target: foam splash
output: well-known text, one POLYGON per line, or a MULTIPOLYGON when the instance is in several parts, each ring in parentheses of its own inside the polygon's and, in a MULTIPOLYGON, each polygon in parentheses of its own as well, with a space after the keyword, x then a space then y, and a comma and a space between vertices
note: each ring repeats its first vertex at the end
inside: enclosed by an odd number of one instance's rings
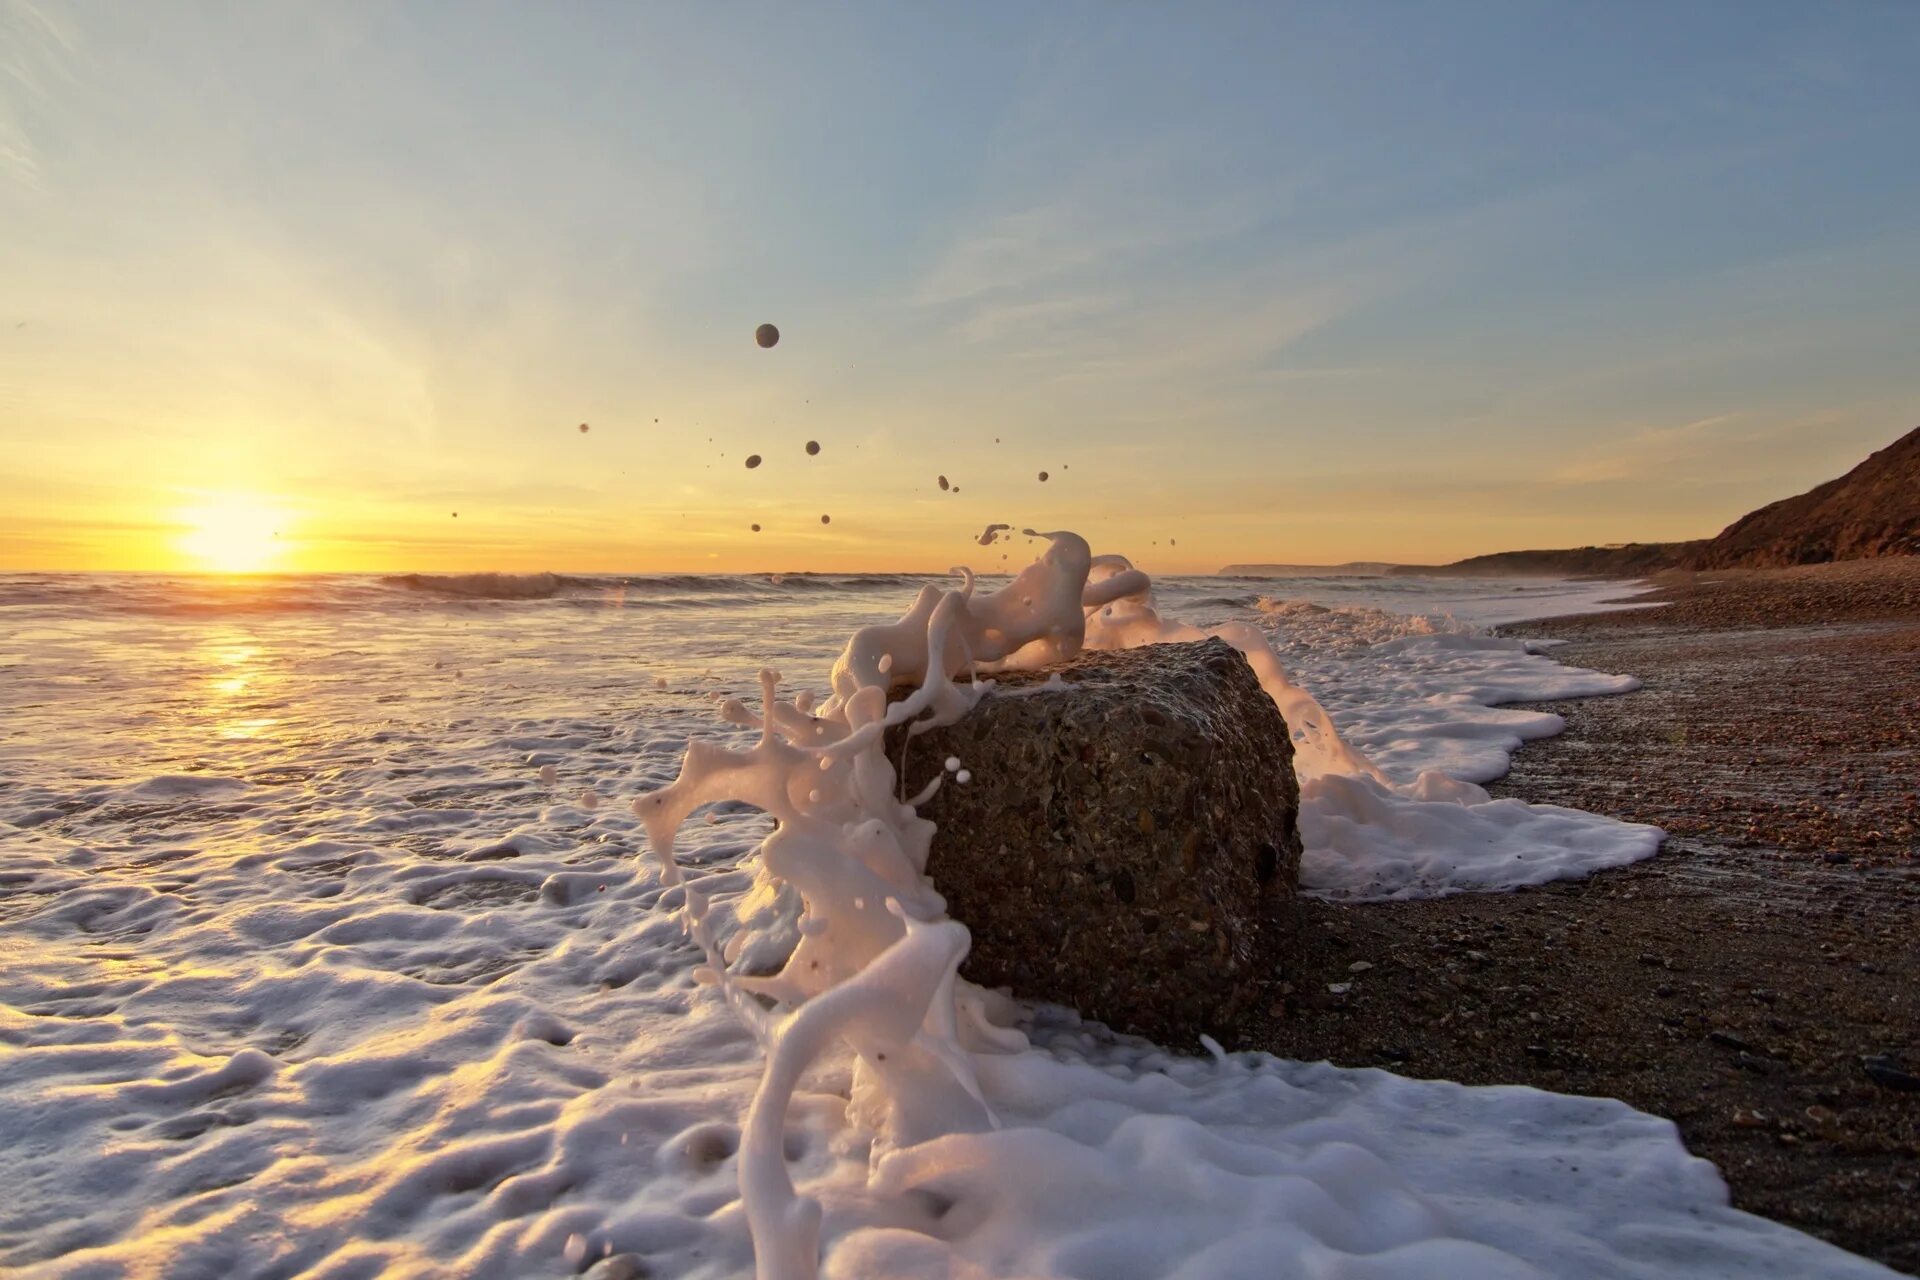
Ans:
MULTIPOLYGON (((777 589, 761 578, 625 579, 631 592, 703 593, 711 606, 684 612, 425 603, 374 579, 289 579, 238 587, 188 579, 15 576, 0 593, 21 625, 0 636, 0 707, 15 738, 0 814, 0 1144, 7 1152, 0 1272, 38 1277, 666 1276, 736 1280, 757 1266, 739 1170, 744 1147, 768 1170, 782 1106, 753 1035, 694 971, 715 966, 681 931, 685 888, 699 890, 729 974, 773 977, 802 937, 800 895, 747 860, 772 823, 743 803, 705 806, 680 833, 681 884, 630 855, 646 834, 624 800, 673 780, 687 739, 714 736, 745 752, 762 735, 709 723, 708 694, 754 688, 752 669, 717 657, 772 647, 782 665, 825 672, 880 590, 911 598, 923 580, 793 574, 777 589), (253 677, 248 697, 180 700, 184 676, 253 677), (622 714, 581 711, 604 690, 621 690, 622 714), (261 695, 285 707, 279 729, 259 726, 261 695), (586 786, 622 804, 576 802, 586 786)), ((1891 1271, 1732 1208, 1712 1166, 1688 1156, 1671 1124, 1610 1101, 1419 1080, 1245 1053, 1199 1057, 1109 1035, 1056 1008, 1021 1009, 1027 1049, 989 1006, 955 1021, 996 1030, 966 1061, 999 1125, 913 1143, 877 1142, 855 1095, 856 1058, 836 1026, 785 1043, 821 1055, 784 1104, 787 1204, 818 1203, 821 1275, 1229 1280, 1272 1275, 1460 1280, 1521 1276, 1885 1280, 1891 1271)), ((1531 690, 1605 679, 1500 647, 1431 649, 1424 634, 1376 662, 1298 622, 1265 631, 1286 672, 1332 714, 1343 738, 1403 789, 1425 768, 1453 769, 1463 728, 1480 751, 1531 712, 1465 705, 1428 723, 1405 715, 1471 685, 1531 690)), ((1202 603, 1220 584, 1159 582, 1161 608, 1210 624, 1236 615, 1202 603)), ((1363 595, 1382 607, 1475 598, 1451 582, 1363 595)), ((752 995, 770 1025, 832 1012, 831 992, 792 1009, 752 995)), ((984 996, 895 973, 931 992, 926 1013, 984 996)), ((941 920, 901 922, 908 950, 944 967, 946 956, 908 936, 941 920)), ((753 1212, 783 1222, 777 1181, 753 1212)), ((1423 808, 1397 790, 1400 817, 1423 808)))
POLYGON ((980 1064, 1028 1048, 1005 1000, 957 977, 970 940, 924 872, 935 827, 917 811, 946 780, 938 775, 919 796, 904 800, 883 743, 888 730, 905 724, 911 734, 959 720, 993 691, 992 672, 1044 668, 1081 652, 1220 637, 1244 654, 1294 735, 1308 888, 1345 896, 1390 896, 1470 885, 1492 888, 1650 854, 1658 834, 1643 829, 1600 850, 1565 837, 1515 872, 1501 835, 1529 848, 1561 821, 1587 833, 1589 815, 1539 817, 1531 806, 1493 803, 1482 789, 1432 770, 1399 784, 1343 738, 1318 700, 1291 680, 1260 630, 1239 622, 1205 630, 1158 614, 1149 577, 1120 555, 1096 556, 1077 533, 1022 531, 1047 540, 1046 552, 1001 589, 981 595, 969 570, 960 569, 958 587, 925 586, 899 621, 856 630, 830 672, 831 698, 816 708, 806 694, 781 702, 776 672, 762 671, 760 712, 730 699, 722 716, 761 735, 749 750, 694 741, 675 781, 632 802, 668 885, 681 891, 683 926, 708 957, 699 978, 716 987, 765 1049, 768 1064, 747 1120, 738 1176, 761 1278, 799 1280, 818 1273, 821 1205, 795 1191, 782 1151, 787 1107, 805 1071, 842 1041, 855 1055, 851 1114, 877 1136, 876 1160, 954 1135, 988 1132, 1000 1123, 980 1081, 980 1064), (677 831, 696 809, 739 801, 771 814, 776 828, 760 847, 757 889, 735 909, 742 928, 724 937, 709 901, 683 878, 674 854, 677 831), (1460 873, 1462 866, 1485 864, 1491 846, 1498 877, 1460 873))

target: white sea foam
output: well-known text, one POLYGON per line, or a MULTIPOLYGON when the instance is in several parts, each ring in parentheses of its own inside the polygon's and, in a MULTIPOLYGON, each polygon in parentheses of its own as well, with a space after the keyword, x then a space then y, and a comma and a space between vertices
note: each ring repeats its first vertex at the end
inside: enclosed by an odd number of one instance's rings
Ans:
MULTIPOLYGON (((763 734, 708 724, 706 694, 753 694, 736 660, 781 628, 780 665, 817 672, 872 605, 864 587, 686 615, 540 600, 318 613, 214 604, 180 616, 145 582, 137 610, 75 603, 67 583, 38 583, 0 644, 0 710, 13 730, 0 755, 0 949, 0 1267, 32 1275, 565 1276, 742 1276, 756 1266, 741 1163, 789 1176, 796 1199, 771 1198, 781 1240, 801 1199, 818 1202, 821 1273, 965 1276, 1886 1276, 1884 1269, 1730 1208, 1712 1167, 1686 1156, 1670 1124, 1611 1102, 1422 1081, 1243 1054, 1191 1058, 1104 1035, 1055 1010, 1015 1033, 961 1000, 951 1026, 980 1092, 947 1091, 923 1133, 885 1123, 889 1092, 855 1064, 834 1022, 875 1021, 866 1046, 929 1036, 908 995, 937 1010, 956 928, 935 923, 893 956, 933 972, 863 970, 871 1008, 825 1009, 820 1060, 781 1107, 749 1114, 774 1019, 743 1020, 697 976, 716 960, 686 943, 678 911, 704 900, 720 965, 766 975, 806 937, 821 951, 859 952, 756 876, 768 818, 736 800, 703 800, 676 840, 683 884, 634 856, 643 832, 625 806, 577 800, 659 792, 688 737, 746 753, 763 734)), ((1534 727, 1484 703, 1588 679, 1506 645, 1329 642, 1250 606, 1218 606, 1202 621, 1256 627, 1328 719, 1302 748, 1309 786, 1358 788, 1398 820, 1444 813, 1518 825, 1540 811, 1475 801, 1445 769, 1481 776, 1534 727)), ((852 759, 810 771, 807 792, 854 785, 852 759)), ((1607 826, 1574 814, 1546 839, 1572 847, 1607 826)), ((862 921, 892 929, 884 902, 855 889, 846 902, 862 921)), ((1326 627, 1422 629, 1334 607, 1326 627)), ((1462 887, 1457 871, 1423 867, 1401 885, 1462 887)), ((906 884, 890 896, 929 910, 934 899, 906 884)))

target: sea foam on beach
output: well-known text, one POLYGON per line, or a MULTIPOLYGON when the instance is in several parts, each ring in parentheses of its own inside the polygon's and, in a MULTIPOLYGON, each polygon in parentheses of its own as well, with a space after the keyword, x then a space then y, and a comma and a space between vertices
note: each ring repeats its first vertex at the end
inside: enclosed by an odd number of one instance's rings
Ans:
MULTIPOLYGON (((0 580, 0 711, 13 729, 0 757, 0 1107, 0 1267, 47 1275, 739 1276, 788 1273, 990 1276, 1883 1276, 1886 1270, 1730 1208, 1713 1168, 1686 1155, 1670 1124, 1609 1101, 1452 1084, 1113 1038, 1056 1009, 1009 1027, 1007 1006, 952 982, 960 930, 896 864, 918 836, 856 739, 881 659, 911 675, 912 629, 845 650, 847 679, 824 678, 850 631, 897 613, 920 580, 699 578, 474 583, 290 580, 261 586, 31 576, 0 580), (672 866, 641 857, 644 823, 622 801, 670 792, 690 737, 711 766, 781 738, 755 724, 766 694, 750 662, 791 676, 780 790, 743 804, 724 783, 684 785, 672 866), (761 976, 789 953, 830 962, 828 978, 749 983, 720 974, 747 959, 761 976), (766 865, 825 880, 805 922, 766 865), (794 1034, 767 998, 797 1005, 810 1031, 794 1034), (766 1048, 794 1070, 762 1089, 766 1048), (683 933, 690 902, 711 955, 683 933)), ((1654 833, 1598 816, 1484 798, 1515 744, 1557 730, 1555 718, 1488 703, 1629 687, 1461 628, 1514 615, 1490 585, 1161 583, 1155 620, 1124 565, 1106 563, 1093 638, 1127 644, 1181 615, 1261 652, 1302 741, 1307 878, 1316 892, 1362 898, 1501 887, 1645 857, 1654 833)), ((1064 615, 1016 592, 980 629, 1059 645, 1064 615)), ((1078 607, 1084 585, 1056 567, 1026 582, 1078 607)), ((925 629, 957 583, 938 583, 920 629, 922 661, 945 650, 925 629)), ((1532 613, 1581 607, 1593 591, 1531 596, 1532 613)), ((972 696, 936 681, 927 703, 972 696)))

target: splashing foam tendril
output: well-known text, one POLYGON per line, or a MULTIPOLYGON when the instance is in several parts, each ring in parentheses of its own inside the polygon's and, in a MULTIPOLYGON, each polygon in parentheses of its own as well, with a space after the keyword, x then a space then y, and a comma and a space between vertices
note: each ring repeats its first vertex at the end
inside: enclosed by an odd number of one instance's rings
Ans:
POLYGON ((856 1053, 850 1116, 875 1134, 881 1151, 999 1125, 975 1075, 979 1056, 1013 1054, 1028 1047, 1008 1000, 956 976, 970 940, 924 872, 936 825, 918 814, 945 779, 938 775, 921 794, 903 802, 883 741, 888 729, 906 723, 911 734, 960 720, 992 691, 994 672, 1044 668, 1088 648, 1109 649, 1220 637, 1244 654, 1292 729, 1304 797, 1316 781, 1350 784, 1377 798, 1472 804, 1487 800, 1482 789, 1430 773, 1411 784, 1394 784, 1338 735, 1317 700, 1289 680, 1261 631, 1240 623, 1205 631, 1157 614, 1148 576, 1119 555, 1096 556, 1077 533, 1022 531, 1049 543, 1043 555, 999 591, 977 595, 971 570, 957 569, 958 588, 925 587, 900 621, 857 630, 831 670, 831 697, 815 709, 808 694, 780 702, 777 672, 762 671, 760 716, 735 699, 722 704, 723 719, 761 732, 750 750, 692 741, 676 781, 632 802, 667 885, 682 892, 682 924, 708 958, 696 979, 716 988, 768 1054, 765 1072, 746 1119, 738 1176, 761 1280, 805 1280, 816 1275, 820 1256, 821 1206, 797 1193, 786 1166, 782 1137, 789 1103, 807 1068, 842 1040, 856 1053), (789 885, 801 903, 799 919, 781 935, 794 941, 777 971, 763 977, 740 970, 770 966, 738 963, 754 939, 744 930, 722 944, 707 897, 686 880, 675 856, 676 833, 695 810, 722 801, 742 801, 769 813, 777 827, 760 846, 756 888, 736 913, 760 921, 789 885), (911 692, 889 704, 895 686, 911 692))

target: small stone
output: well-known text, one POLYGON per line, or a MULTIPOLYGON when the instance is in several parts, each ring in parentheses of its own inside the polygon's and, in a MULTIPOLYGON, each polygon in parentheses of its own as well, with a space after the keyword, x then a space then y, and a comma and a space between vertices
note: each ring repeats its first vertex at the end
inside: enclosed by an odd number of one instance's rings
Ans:
POLYGON ((1907 1092, 1920 1091, 1920 1077, 1905 1070, 1895 1058, 1888 1054, 1863 1055, 1860 1060, 1865 1073, 1876 1083, 1887 1088, 1907 1092))
POLYGON ((603 1257, 586 1275, 586 1280, 646 1280, 651 1274, 642 1256, 632 1253, 618 1253, 603 1257))
POLYGON ((1736 1127, 1748 1129, 1753 1129, 1767 1127, 1768 1119, 1765 1114, 1757 1110, 1749 1108, 1739 1108, 1734 1110, 1729 1121, 1736 1127))
POLYGON ((1838 1120, 1838 1114, 1829 1107, 1816 1104, 1807 1107, 1804 1113, 1808 1121, 1819 1126, 1829 1126, 1835 1124, 1838 1120))
POLYGON ((1355 974, 1363 973, 1375 967, 1371 961, 1359 960, 1351 963, 1348 967, 1348 972, 1355 974))
POLYGON ((1330 994, 1341 995, 1345 994, 1351 990, 1352 983, 1348 982, 1337 982, 1327 984, 1327 989, 1330 994))
POLYGON ((1708 1033, 1707 1039, 1716 1044, 1741 1052, 1754 1053, 1759 1052, 1752 1045, 1736 1036, 1724 1031, 1715 1030, 1708 1033))

